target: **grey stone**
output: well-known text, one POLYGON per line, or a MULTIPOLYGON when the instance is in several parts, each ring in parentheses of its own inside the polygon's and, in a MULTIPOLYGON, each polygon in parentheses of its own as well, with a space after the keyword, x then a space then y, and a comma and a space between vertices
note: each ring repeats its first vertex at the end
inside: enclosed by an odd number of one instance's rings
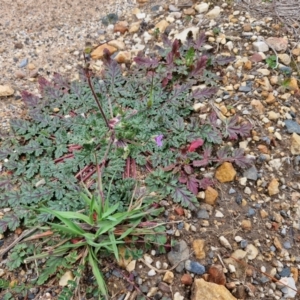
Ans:
POLYGON ((181 10, 175 6, 171 4, 170 6, 169 4, 169 11, 174 12, 178 12, 181 10))
POLYGON ((258 178, 258 172, 255 166, 253 165, 252 167, 244 171, 243 176, 243 177, 247 177, 245 178, 256 181, 258 178))
POLYGON ((197 213, 197 218, 200 219, 209 219, 209 215, 207 211, 203 209, 200 209, 197 213))
POLYGON ((246 215, 248 216, 246 217, 251 217, 255 215, 256 214, 256 210, 252 208, 249 208, 249 209, 246 215))
POLYGON ((176 268, 175 270, 179 273, 180 273, 183 271, 184 267, 184 261, 181 260, 183 260, 189 258, 189 248, 184 240, 180 240, 173 248, 168 254, 167 257, 172 266, 179 264, 176 268), (178 262, 182 261, 181 263, 178 262))
POLYGON ((269 46, 264 42, 263 41, 259 41, 257 42, 253 42, 253 46, 255 51, 260 52, 267 52, 269 50, 269 46))
POLYGON ((233 194, 236 193, 235 189, 231 188, 230 187, 229 194, 233 194))
POLYGON ((241 248, 243 249, 247 247, 248 243, 248 241, 246 240, 242 240, 240 243, 241 248))
POLYGON ((300 134, 300 125, 296 122, 292 120, 285 120, 285 125, 287 129, 288 132, 291 133, 295 133, 300 134))
POLYGON ((240 92, 250 92, 252 88, 251 86, 247 85, 245 86, 240 86, 239 89, 240 92))
POLYGON ((284 248, 287 249, 291 249, 292 247, 291 243, 289 242, 291 241, 285 241, 283 244, 284 248))
POLYGON ((21 68, 25 67, 28 63, 28 58, 23 59, 20 63, 19 66, 21 68))
POLYGON ((281 272, 280 272, 277 274, 281 277, 289 277, 291 273, 291 271, 289 267, 284 267, 281 272))

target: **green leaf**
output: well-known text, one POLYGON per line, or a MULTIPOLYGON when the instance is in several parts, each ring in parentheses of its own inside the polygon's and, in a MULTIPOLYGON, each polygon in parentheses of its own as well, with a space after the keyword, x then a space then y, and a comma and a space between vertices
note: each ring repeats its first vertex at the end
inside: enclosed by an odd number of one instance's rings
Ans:
POLYGON ((88 260, 90 265, 92 269, 92 271, 95 277, 99 288, 102 294, 106 296, 108 295, 107 290, 107 288, 103 277, 100 271, 96 261, 95 258, 95 256, 92 249, 90 248, 89 247, 88 260))
POLYGON ((112 249, 114 254, 117 261, 119 262, 119 252, 117 246, 117 242, 115 238, 114 232, 112 231, 109 232, 109 237, 112 245, 112 249))
POLYGON ((49 209, 44 208, 40 209, 41 212, 45 212, 51 214, 55 216, 63 222, 66 227, 56 224, 51 224, 52 226, 56 226, 57 229, 64 230, 69 233, 76 235, 81 235, 85 233, 83 229, 78 226, 74 223, 67 219, 60 216, 60 213, 49 209))

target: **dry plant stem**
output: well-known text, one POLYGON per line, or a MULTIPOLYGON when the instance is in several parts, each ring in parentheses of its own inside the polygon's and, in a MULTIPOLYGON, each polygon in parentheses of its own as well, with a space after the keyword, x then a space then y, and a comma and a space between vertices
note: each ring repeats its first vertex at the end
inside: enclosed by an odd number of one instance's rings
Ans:
POLYGON ((102 108, 98 98, 94 90, 91 80, 91 75, 89 69, 88 71, 88 67, 85 68, 85 73, 88 83, 89 86, 92 92, 93 96, 95 100, 99 110, 105 122, 108 129, 110 129, 110 127, 107 119, 102 108))
POLYGON ((129 206, 127 212, 128 210, 128 212, 132 210, 132 206, 134 198, 134 196, 136 192, 137 187, 137 183, 136 182, 135 187, 132 195, 129 206))
POLYGON ((24 239, 23 241, 25 242, 30 241, 37 239, 43 238, 46 237, 51 236, 55 233, 52 231, 48 230, 48 231, 41 233, 39 233, 24 239))
POLYGON ((1 257, 17 244, 24 238, 32 233, 38 229, 38 227, 34 227, 34 228, 24 231, 18 238, 7 247, 0 252, 0 257, 1 257))
MULTIPOLYGON (((79 282, 81 277, 80 276, 76 276, 76 288, 74 292, 75 296, 77 292, 78 296, 77 300, 78 299, 81 299, 80 294, 79 286, 79 282)), ((80 261, 79 265, 84 265, 84 261, 88 253, 88 247, 85 247, 85 249, 83 251, 80 255, 82 256, 80 261)), ((75 298, 71 298, 75 300, 75 298)))

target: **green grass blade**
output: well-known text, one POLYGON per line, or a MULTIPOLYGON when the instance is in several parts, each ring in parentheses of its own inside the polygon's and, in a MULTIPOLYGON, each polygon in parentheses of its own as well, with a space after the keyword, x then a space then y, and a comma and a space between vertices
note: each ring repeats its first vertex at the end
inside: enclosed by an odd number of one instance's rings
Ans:
POLYGON ((130 223, 130 228, 128 228, 119 238, 118 236, 118 240, 122 240, 126 237, 136 228, 139 223, 140 225, 141 219, 142 218, 139 218, 133 222, 130 223))
POLYGON ((73 231, 73 234, 81 235, 85 233, 85 231, 81 228, 75 224, 71 221, 67 219, 62 217, 60 213, 61 212, 59 212, 45 208, 41 208, 40 211, 48 213, 53 215, 59 219, 71 230, 73 231))
POLYGON ((112 214, 116 212, 115 211, 119 208, 119 203, 116 203, 116 204, 109 208, 103 213, 102 218, 103 219, 107 218, 108 217, 112 214))
POLYGON ((100 271, 94 256, 93 253, 93 251, 90 247, 89 249, 88 260, 91 267, 94 275, 96 279, 98 286, 102 294, 107 297, 108 296, 107 289, 104 279, 100 271))
POLYGON ((92 225, 92 223, 90 223, 89 217, 81 213, 75 212, 57 211, 55 211, 55 212, 58 217, 59 214, 60 218, 71 219, 78 219, 90 225, 92 225))
POLYGON ((118 262, 119 262, 119 252, 117 246, 117 241, 116 241, 114 233, 111 230, 109 233, 109 237, 110 239, 113 252, 118 262))

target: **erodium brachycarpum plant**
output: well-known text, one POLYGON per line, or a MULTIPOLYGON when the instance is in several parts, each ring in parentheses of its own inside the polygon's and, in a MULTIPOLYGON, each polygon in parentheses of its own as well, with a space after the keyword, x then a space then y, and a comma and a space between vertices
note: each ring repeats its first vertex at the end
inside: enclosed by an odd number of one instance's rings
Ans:
MULTIPOLYGON (((214 184, 214 180, 204 177, 206 168, 229 161, 243 168, 251 164, 241 149, 226 145, 228 141, 246 137, 250 133, 251 125, 246 122, 241 122, 238 116, 222 119, 213 111, 206 120, 201 120, 193 110, 193 104, 212 97, 218 90, 219 73, 222 66, 234 61, 233 57, 211 55, 204 51, 205 35, 201 34, 195 41, 190 34, 184 45, 178 40, 172 41, 163 36, 163 47, 145 57, 141 52, 134 60, 134 64, 123 74, 120 67, 107 50, 103 58, 105 68, 100 76, 94 76, 86 64, 79 81, 70 82, 57 73, 51 81, 39 77, 40 97, 23 90, 22 98, 28 109, 28 118, 11 120, 11 137, 1 141, 0 159, 3 163, 0 181, 0 207, 12 207, 11 211, 0 220, 0 231, 14 230, 21 225, 30 226, 37 223, 43 224, 57 218, 67 227, 73 222, 84 247, 91 247, 97 226, 87 222, 87 217, 78 214, 73 221, 69 212, 85 211, 87 205, 82 192, 83 186, 92 194, 98 195, 103 203, 117 208, 112 214, 125 214, 135 201, 143 199, 143 207, 158 206, 161 199, 168 198, 191 210, 195 210, 198 205, 197 193, 214 184), (87 227, 78 229, 83 221, 93 228, 92 234, 87 227), (195 88, 200 85, 205 87, 195 88)), ((112 235, 114 228, 110 228, 106 235, 111 245, 111 251, 117 256, 113 243, 116 239, 112 235)), ((166 239, 156 240, 155 234, 149 234, 149 241, 162 245, 166 239)), ((95 248, 89 256, 91 267, 95 268, 95 248)), ((143 222, 153 222, 151 215, 149 221, 143 214, 143 222)), ((87 60, 90 51, 84 53, 87 60)), ((77 233, 69 231, 71 235, 77 233)))

